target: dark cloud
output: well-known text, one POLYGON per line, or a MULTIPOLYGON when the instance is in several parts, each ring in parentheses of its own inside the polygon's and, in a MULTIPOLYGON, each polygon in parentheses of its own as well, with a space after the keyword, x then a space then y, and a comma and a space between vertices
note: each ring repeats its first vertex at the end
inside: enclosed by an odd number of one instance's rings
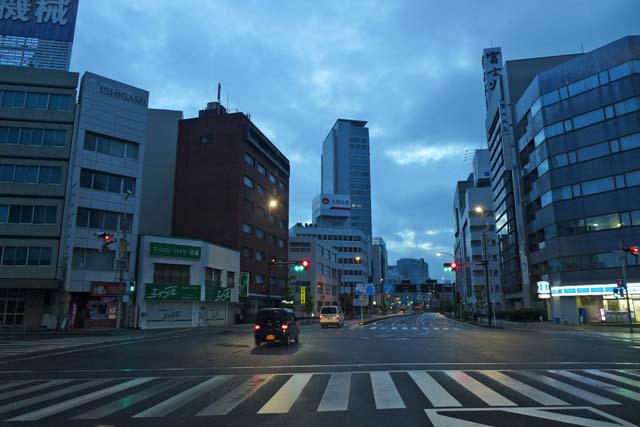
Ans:
POLYGON ((573 53, 595 48, 638 30, 640 3, 635 0, 609 2, 567 1, 506 2, 502 1, 418 2, 371 1, 367 2, 226 1, 112 0, 107 2, 83 0, 80 6, 72 64, 73 71, 89 70, 151 91, 150 106, 183 110, 189 118, 215 96, 217 82, 223 83, 223 103, 228 91, 230 108, 247 112, 292 161, 291 223, 310 219, 310 202, 320 189, 319 161, 322 141, 338 116, 370 121, 374 234, 389 241, 391 261, 405 256, 426 258, 435 273, 441 261, 433 256, 433 251, 453 247, 451 208, 456 180, 465 180, 472 166, 464 160, 464 149, 484 146, 484 103, 480 56, 483 47, 502 46, 505 59, 573 53))

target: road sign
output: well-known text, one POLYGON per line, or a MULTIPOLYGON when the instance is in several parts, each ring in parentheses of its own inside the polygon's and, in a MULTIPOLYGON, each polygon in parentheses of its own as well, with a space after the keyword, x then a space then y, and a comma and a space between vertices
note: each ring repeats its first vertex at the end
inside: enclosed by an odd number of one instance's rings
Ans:
POLYGON ((355 295, 357 296, 364 295, 365 293, 365 284, 361 283, 357 284, 356 283, 355 291, 355 295))
POLYGON ((369 295, 375 295, 375 287, 372 283, 368 283, 367 285, 366 283, 366 294, 369 295))
POLYGON ((306 286, 301 286, 300 289, 300 302, 301 304, 305 304, 306 302, 306 286))
POLYGON ((384 285, 384 292, 385 294, 389 294, 393 293, 393 286, 391 285, 384 285))

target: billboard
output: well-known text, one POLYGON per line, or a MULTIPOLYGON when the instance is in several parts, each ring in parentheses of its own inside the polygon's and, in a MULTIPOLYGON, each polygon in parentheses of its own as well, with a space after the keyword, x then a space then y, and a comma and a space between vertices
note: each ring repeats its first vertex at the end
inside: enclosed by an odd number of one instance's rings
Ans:
POLYGON ((329 216, 347 218, 351 216, 351 204, 349 195, 341 195, 321 193, 321 194, 315 197, 313 201, 313 217, 316 218, 319 216, 329 216))
POLYGON ((73 42, 79 0, 0 0, 0 35, 24 37, 69 42, 73 42))

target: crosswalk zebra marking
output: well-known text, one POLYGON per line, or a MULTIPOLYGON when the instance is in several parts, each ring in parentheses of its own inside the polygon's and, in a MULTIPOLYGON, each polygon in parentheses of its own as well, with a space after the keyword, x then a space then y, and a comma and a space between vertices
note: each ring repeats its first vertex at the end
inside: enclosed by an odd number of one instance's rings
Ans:
POLYGON ((486 386, 474 378, 462 371, 445 371, 446 374, 453 379, 490 406, 517 406, 516 404, 505 397, 486 386))
POLYGON ((565 370, 551 370, 549 371, 579 382, 598 388, 603 389, 609 392, 620 395, 633 400, 640 401, 640 393, 597 380, 587 377, 565 370))
POLYGON ((436 330, 440 330, 439 329, 438 327, 432 327, 432 329, 436 330))
POLYGON ((620 403, 579 388, 572 385, 538 373, 523 371, 518 371, 519 374, 536 381, 559 390, 565 393, 572 395, 581 399, 597 405, 619 405, 620 403))
POLYGON ((313 374, 294 374, 258 412, 258 414, 266 414, 287 413, 295 402, 302 391, 311 378, 313 374))
POLYGON ((628 370, 619 370, 621 369, 615 371, 621 373, 636 377, 640 377, 640 373, 638 373, 634 371, 628 370))
POLYGON ((32 392, 39 391, 47 388, 51 388, 60 385, 68 383, 74 381, 66 379, 68 380, 54 380, 50 381, 40 384, 1 394, 0 395, 0 400, 3 400, 20 396, 24 394, 28 394, 32 392))
POLYGON ((375 326, 368 328, 372 330, 374 330, 378 328, 375 326))
POLYGON ((452 396, 430 375, 424 371, 409 371, 408 374, 424 395, 431 403, 435 407, 461 407, 462 405, 452 396))
POLYGON ((148 382, 154 379, 153 377, 143 377, 135 379, 84 395, 50 406, 16 417, 10 419, 7 421, 36 421, 41 419, 67 410, 83 404, 87 402, 107 396, 148 382))
POLYGON ((391 327, 392 330, 397 330, 397 327, 393 326, 395 327, 391 327))
POLYGON ((370 372, 370 376, 376 407, 378 409, 402 409, 406 408, 402 399, 391 377, 389 372, 370 372))
POLYGON ((25 380, 23 381, 10 381, 4 384, 0 385, 0 390, 3 390, 9 388, 16 387, 36 382, 37 381, 31 380, 25 380))
POLYGON ((271 379, 274 375, 266 374, 261 374, 259 375, 254 375, 248 380, 223 397, 201 411, 196 416, 201 416, 226 415, 248 398, 261 387, 271 379))
POLYGON ((341 411, 346 411, 348 408, 351 379, 351 373, 332 373, 321 402, 317 410, 318 412, 341 411))
POLYGON ((402 327, 402 330, 408 330, 408 327, 404 326, 406 327, 402 327))
POLYGON ((593 375, 602 377, 608 379, 619 382, 636 387, 640 387, 640 381, 635 380, 624 377, 599 370, 595 369, 588 369, 583 371, 593 375))
POLYGON ((188 403, 192 400, 230 380, 234 376, 230 375, 218 375, 203 382, 180 393, 148 409, 134 415, 133 418, 137 418, 160 417, 165 416, 188 403))
POLYGON ((498 371, 487 370, 479 371, 484 375, 517 392, 545 406, 557 406, 568 405, 568 403, 533 387, 519 381, 498 371))

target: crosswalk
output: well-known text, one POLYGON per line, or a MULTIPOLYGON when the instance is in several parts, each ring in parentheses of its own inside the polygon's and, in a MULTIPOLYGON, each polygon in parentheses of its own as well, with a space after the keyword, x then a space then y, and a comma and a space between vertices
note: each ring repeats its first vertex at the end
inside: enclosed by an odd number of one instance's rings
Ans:
POLYGON ((137 419, 157 419, 176 414, 187 417, 219 417, 250 411, 257 417, 268 414, 337 413, 378 410, 414 410, 456 408, 574 407, 578 406, 637 405, 640 401, 640 371, 628 369, 609 370, 595 369, 567 370, 417 370, 307 373, 162 377, 151 376, 119 378, 9 380, 0 382, 0 422, 37 421, 52 418, 80 420, 97 420, 118 417, 137 419))
POLYGON ((127 340, 136 339, 142 337, 120 336, 92 336, 90 337, 75 337, 57 338, 33 340, 0 340, 0 358, 30 354, 39 352, 60 350, 89 345, 112 343, 127 340))

